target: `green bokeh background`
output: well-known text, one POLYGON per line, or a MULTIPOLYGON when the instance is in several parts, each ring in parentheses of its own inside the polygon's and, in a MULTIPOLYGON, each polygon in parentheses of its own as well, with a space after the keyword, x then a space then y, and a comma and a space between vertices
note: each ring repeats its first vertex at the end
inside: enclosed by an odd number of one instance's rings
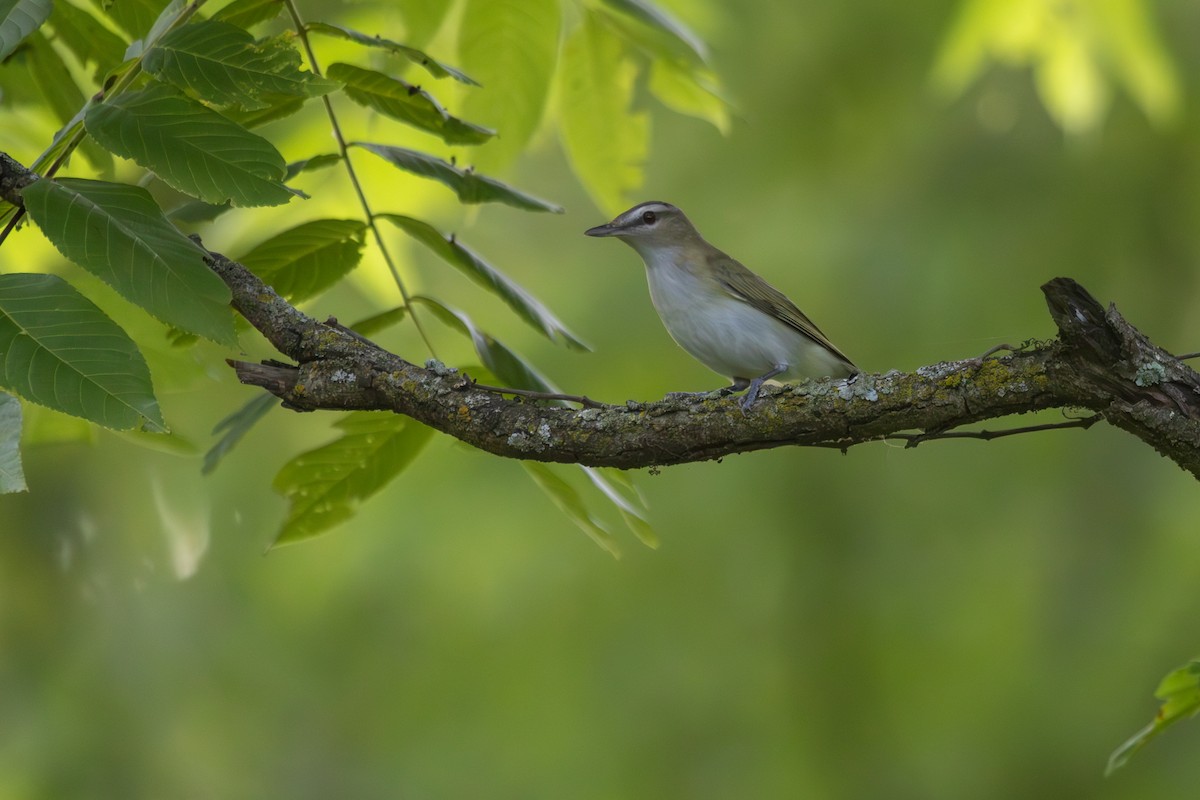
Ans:
MULTIPOLYGON (((330 415, 274 412, 211 477, 200 477, 198 456, 163 453, 121 436, 25 449, 30 495, 0 497, 0 798, 132 797, 831 798, 1192 797, 1200 780, 1200 729, 1184 723, 1109 780, 1102 777, 1107 753, 1152 717, 1157 679, 1196 653, 1200 540, 1197 482, 1141 443, 1107 426, 994 441, 860 446, 846 453, 786 448, 635 475, 663 544, 656 552, 619 533, 625 558, 615 562, 580 534, 514 464, 437 437, 413 467, 331 536, 264 554, 284 510, 269 481, 289 456, 334 437, 330 415)), ((1168 349, 1199 350, 1200 69, 1200 6, 1164 0, 1151 6, 1184 88, 1175 124, 1156 129, 1121 91, 1095 135, 1067 141, 1042 108, 1027 71, 993 69, 953 102, 930 91, 930 68, 957 4, 865 2, 675 5, 713 46, 713 61, 738 109, 730 137, 699 121, 656 111, 643 198, 680 204, 709 239, 785 290, 864 368, 881 372, 976 355, 996 343, 1054 335, 1038 286, 1058 274, 1075 278, 1168 349)), ((636 255, 614 242, 585 240, 582 230, 606 219, 574 180, 553 136, 545 136, 505 177, 568 208, 565 216, 534 215, 499 206, 468 212, 357 155, 380 210, 421 210, 523 283, 595 347, 582 355, 547 344, 466 279, 414 251, 404 264, 413 286, 460 306, 567 390, 614 402, 720 385, 670 341, 652 311, 636 255)), ((249 397, 211 350, 169 351, 149 354, 169 421, 202 450, 214 423, 249 397), (193 357, 210 366, 204 376, 183 380, 193 357)), ((333 169, 311 179, 312 204, 235 217, 205 236, 211 247, 237 254, 259 239, 263 223, 346 213, 349 194, 333 169)), ((365 281, 311 303, 312 313, 351 321, 386 305, 365 281)), ((466 345, 430 321, 443 361, 470 363, 466 345)), ((285 126, 274 131, 290 160, 329 146, 295 139, 285 126)), ((427 357, 410 331, 398 330, 383 343, 416 361, 427 357)), ((59 263, 29 229, 21 239, 34 266, 59 263)), ((268 348, 245 333, 247 355, 267 358, 268 348)), ((66 273, 104 302, 104 290, 66 273)))

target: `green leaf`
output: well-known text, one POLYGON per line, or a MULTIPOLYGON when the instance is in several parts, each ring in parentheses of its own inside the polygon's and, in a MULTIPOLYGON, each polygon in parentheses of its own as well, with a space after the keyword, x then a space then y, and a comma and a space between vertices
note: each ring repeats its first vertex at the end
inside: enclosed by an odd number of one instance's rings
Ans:
POLYGON ((1154 693, 1157 699, 1164 701, 1153 721, 1120 746, 1110 757, 1105 774, 1111 774, 1124 765, 1151 740, 1167 728, 1183 719, 1196 716, 1200 711, 1200 658, 1166 675, 1154 693))
POLYGON ((507 387, 544 392, 557 393, 556 389, 530 365, 493 337, 477 328, 467 315, 451 308, 432 298, 418 295, 411 298, 412 302, 420 304, 428 308, 445 324, 470 338, 477 353, 486 368, 507 387))
POLYGON ((1105 33, 1107 61, 1116 78, 1121 81, 1151 121, 1157 124, 1166 124, 1176 117, 1181 101, 1181 93, 1179 77, 1170 59, 1168 49, 1152 23, 1150 2, 1122 1, 1095 4, 1094 11, 1105 33))
POLYGON ((438 181, 454 190, 461 202, 469 204, 496 201, 527 210, 563 213, 561 207, 519 191, 499 181, 476 173, 471 169, 461 169, 454 165, 424 153, 394 146, 358 142, 353 145, 368 150, 403 170, 438 181))
POLYGON ((265 108, 250 110, 232 108, 224 110, 224 116, 241 126, 248 129, 259 127, 285 118, 294 114, 303 108, 305 98, 290 96, 264 96, 260 98, 269 105, 265 108))
POLYGON ((611 215, 631 205, 628 195, 642 185, 644 163, 648 154, 649 124, 647 113, 631 111, 637 68, 625 52, 623 44, 597 15, 589 13, 565 46, 560 86, 561 100, 560 131, 572 168, 600 208, 611 215))
POLYGON ((104 280, 125 297, 163 321, 224 344, 236 345, 228 287, 204 264, 204 251, 167 221, 147 191, 137 187, 79 179, 41 180, 25 188, 22 193, 29 215, 62 254, 104 280))
POLYGON ((524 151, 541 121, 558 55, 561 23, 561 3, 557 0, 467 0, 458 36, 459 58, 464 68, 488 87, 487 91, 470 93, 464 100, 463 115, 499 131, 500 136, 482 148, 475 156, 477 163, 489 171, 505 167, 524 151))
POLYGON ((233 449, 255 424, 267 414, 278 402, 274 395, 263 392, 223 419, 213 428, 213 435, 222 434, 220 438, 205 454, 202 470, 202 474, 210 474, 224 457, 233 449))
POLYGON ((686 26, 649 0, 603 0, 604 4, 638 21, 660 36, 666 45, 653 47, 661 55, 667 56, 685 54, 702 62, 706 61, 708 56, 707 49, 703 41, 686 26))
POLYGON ((22 412, 19 400, 15 397, 0 391, 0 494, 28 491, 24 475, 19 447, 22 429, 22 412))
POLYGON ((6 59, 26 37, 36 30, 49 18, 52 8, 51 0, 0 0, 0 60, 6 59))
POLYGON ((1061 128, 1069 135, 1080 135, 1097 128, 1110 103, 1110 92, 1101 70, 1098 54, 1093 51, 1086 37, 1065 34, 1046 38, 1044 56, 1034 75, 1039 94, 1047 110, 1061 128))
POLYGON ((380 412, 354 412, 335 424, 345 433, 341 438, 296 457, 283 467, 273 482, 274 488, 290 501, 289 511, 273 546, 289 544, 321 534, 354 514, 356 505, 381 489, 413 461, 431 437, 431 429, 402 416, 380 412))
POLYGON ((0 387, 31 401, 120 431, 145 426, 160 432, 166 430, 153 392, 148 367, 133 341, 104 313, 58 276, 33 274, 0 274, 0 387))
POLYGON ((560 339, 570 347, 582 350, 589 349, 544 306, 519 285, 486 262, 453 237, 443 237, 439 231, 427 223, 410 217, 392 214, 377 215, 392 223, 426 246, 442 259, 500 298, 524 320, 551 340, 560 339))
POLYGON ((409 44, 416 47, 424 47, 434 36, 455 4, 444 0, 405 0, 404 4, 396 4, 403 22, 404 38, 409 44))
POLYGON ((656 549, 660 546, 660 540, 647 519, 644 499, 634 486, 631 480, 618 470, 580 466, 592 482, 617 509, 626 525, 645 546, 656 549), (635 500, 628 499, 626 493, 634 495, 635 500))
MULTIPOLYGON (((87 101, 59 54, 41 33, 36 33, 28 39, 25 56, 30 76, 54 114, 65 126, 55 138, 57 142, 64 132, 72 129, 87 101)), ((114 162, 109 154, 90 140, 85 139, 80 149, 96 169, 111 172, 114 162)))
POLYGON ((321 154, 290 163, 286 166, 285 181, 289 181, 296 176, 302 173, 319 169, 336 164, 341 160, 341 156, 335 153, 321 154))
POLYGON ((268 99, 282 96, 315 97, 338 88, 338 84, 301 70, 301 55, 284 36, 257 41, 246 31, 227 22, 208 20, 185 25, 169 32, 143 55, 143 67, 151 74, 218 106, 237 106, 255 110, 272 107, 268 99))
POLYGON ((1165 124, 1175 116, 1179 103, 1179 79, 1148 13, 1149 4, 1135 0, 1116 0, 1072 6, 1031 2, 1014 4, 1001 0, 966 0, 942 43, 933 72, 934 83, 950 97, 961 93, 972 80, 976 80, 990 60, 1018 67, 1030 66, 1041 98, 1051 116, 1068 134, 1087 134, 1097 129, 1110 101, 1112 81, 1123 83, 1154 124, 1165 124))
POLYGON ((283 7, 281 0, 234 0, 212 15, 213 20, 227 22, 242 28, 248 28, 256 24, 276 18, 283 7))
POLYGON ((402 321, 407 315, 408 311, 406 307, 400 306, 376 314, 358 321, 349 326, 355 332, 365 337, 370 337, 402 321))
POLYGON ((107 14, 132 37, 136 39, 150 32, 166 13, 177 14, 184 8, 183 0, 93 0, 99 3, 107 14))
POLYGON ((724 135, 729 135, 730 117, 728 103, 721 97, 714 78, 710 73, 693 70, 678 62, 659 58, 653 62, 649 84, 650 92, 663 104, 674 111, 708 121, 724 135))
POLYGON ((123 61, 126 44, 119 36, 106 28, 91 14, 66 0, 55 3, 50 20, 57 36, 75 55, 84 64, 91 63, 95 64, 94 77, 98 84, 105 74, 123 61))
POLYGON ((281 155, 269 142, 164 84, 153 84, 142 91, 126 93, 89 109, 85 117, 86 130, 103 146, 115 154, 129 158, 153 172, 175 189, 217 205, 228 200, 235 206, 277 205, 288 202, 294 193, 281 183, 286 166, 281 155))
POLYGON ((50 109, 59 122, 65 123, 72 119, 87 100, 72 77, 65 63, 47 39, 39 33, 30 38, 27 63, 32 79, 37 86, 50 109))
POLYGON ((323 219, 308 222, 280 233, 259 244, 238 260, 292 303, 298 303, 318 295, 350 272, 360 262, 366 224, 358 220, 323 219))
POLYGON ((451 115, 430 95, 420 88, 377 72, 342 63, 336 63, 329 66, 327 73, 329 77, 345 84, 344 91, 353 100, 361 105, 371 108, 391 118, 440 137, 445 143, 470 145, 483 142, 495 135, 494 131, 466 122, 451 115))
POLYGON ((591 515, 579 493, 569 484, 552 471, 550 467, 539 462, 522 461, 522 465, 534 481, 550 498, 561 511, 598 545, 616 558, 620 558, 620 552, 611 534, 591 515))
POLYGON ((362 45, 384 49, 423 67, 432 75, 437 78, 451 77, 465 84, 479 86, 478 82, 459 70, 433 58, 421 50, 377 36, 370 36, 341 26, 317 22, 306 23, 306 29, 311 32, 345 39, 362 45))

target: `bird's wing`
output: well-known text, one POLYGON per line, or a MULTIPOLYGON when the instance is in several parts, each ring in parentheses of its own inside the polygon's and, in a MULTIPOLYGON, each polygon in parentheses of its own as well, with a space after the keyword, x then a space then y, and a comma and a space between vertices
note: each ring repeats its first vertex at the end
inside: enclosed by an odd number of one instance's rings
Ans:
POLYGON ((734 259, 723 254, 710 256, 710 262, 721 285, 735 297, 795 329, 846 362, 850 367, 857 369, 853 362, 833 344, 813 322, 787 297, 734 259))

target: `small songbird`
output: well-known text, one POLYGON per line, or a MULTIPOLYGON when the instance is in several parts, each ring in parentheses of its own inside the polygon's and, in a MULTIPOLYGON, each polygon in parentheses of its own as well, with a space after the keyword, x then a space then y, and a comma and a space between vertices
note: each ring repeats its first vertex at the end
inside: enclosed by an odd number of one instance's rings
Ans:
POLYGON ((616 236, 637 251, 645 263, 652 302, 672 338, 686 351, 714 371, 734 381, 724 392, 747 391, 739 403, 744 412, 754 403, 764 381, 850 376, 860 371, 785 295, 703 238, 681 210, 667 202, 651 201, 642 203, 617 216, 612 222, 586 230, 586 236, 616 236))

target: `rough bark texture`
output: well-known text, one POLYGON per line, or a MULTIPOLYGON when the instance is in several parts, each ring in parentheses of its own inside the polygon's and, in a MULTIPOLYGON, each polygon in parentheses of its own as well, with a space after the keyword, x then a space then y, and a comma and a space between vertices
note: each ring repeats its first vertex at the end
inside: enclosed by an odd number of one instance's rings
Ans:
MULTIPOLYGON (((859 376, 850 382, 825 380, 767 390, 747 415, 739 410, 736 397, 701 396, 580 410, 505 397, 475 388, 468 378, 435 362, 419 367, 335 325, 319 322, 291 306, 242 265, 210 252, 209 264, 231 289, 234 308, 295 364, 230 362, 243 383, 260 386, 296 410, 380 410, 401 413, 493 454, 514 458, 628 468, 676 464, 785 445, 804 445, 842 448, 916 430, 936 435, 971 423, 1049 408, 1088 409, 1138 437, 1200 479, 1200 375, 1154 344, 1121 317, 1113 306, 1106 310, 1075 281, 1058 277, 1042 287, 1060 338, 999 358, 940 363, 911 372, 859 376)), ((28 172, 5 157, 0 160, 0 193, 16 203, 28 172)))

